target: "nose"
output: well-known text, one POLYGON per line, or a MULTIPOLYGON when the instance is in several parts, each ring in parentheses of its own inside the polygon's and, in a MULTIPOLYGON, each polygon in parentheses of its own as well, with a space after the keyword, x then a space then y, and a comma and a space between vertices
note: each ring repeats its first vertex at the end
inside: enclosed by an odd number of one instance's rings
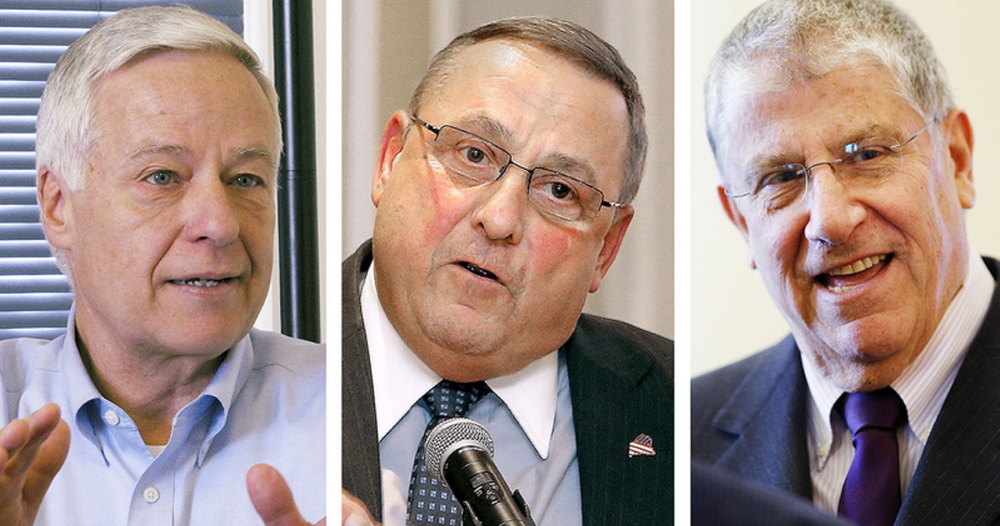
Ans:
POLYGON ((523 235, 525 206, 529 206, 526 180, 516 176, 515 167, 528 174, 531 172, 519 165, 511 163, 500 178, 482 189, 485 196, 477 205, 471 216, 475 228, 491 241, 505 241, 512 244, 519 243, 523 235))
POLYGON ((805 199, 809 217, 805 230, 805 235, 808 240, 830 245, 838 245, 847 241, 857 226, 865 219, 867 212, 865 206, 856 199, 850 185, 833 173, 834 167, 828 163, 821 163, 812 167, 807 175, 809 179, 805 199))
POLYGON ((231 200, 229 189, 220 177, 206 177, 190 187, 183 197, 182 210, 184 225, 183 233, 185 238, 193 242, 206 241, 218 247, 226 246, 238 238, 240 231, 240 225, 231 200))

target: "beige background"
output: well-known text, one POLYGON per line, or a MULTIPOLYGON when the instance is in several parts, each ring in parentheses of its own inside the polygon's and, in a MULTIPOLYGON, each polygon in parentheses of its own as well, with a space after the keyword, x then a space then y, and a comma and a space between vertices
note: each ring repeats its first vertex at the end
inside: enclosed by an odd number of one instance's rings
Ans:
MULTIPOLYGON (((767 294, 759 277, 747 266, 745 245, 735 228, 727 220, 716 196, 715 187, 718 176, 704 132, 702 83, 710 61, 722 40, 741 18, 760 2, 756 0, 715 0, 691 3, 692 37, 690 90, 692 95, 691 132, 691 254, 692 268, 691 291, 692 374, 696 375, 741 358, 776 342, 787 333, 787 326, 767 294)), ((957 104, 969 113, 975 133, 974 174, 977 192, 977 205, 966 215, 973 247, 984 254, 1000 258, 1000 183, 994 173, 1000 169, 1000 101, 996 85, 1000 77, 1000 61, 995 58, 1000 45, 1000 3, 984 0, 945 2, 938 0, 908 0, 897 3, 912 16, 929 37, 950 75, 957 104)))
POLYGON ((636 215, 619 256, 598 292, 589 299, 586 310, 626 321, 672 338, 673 334, 673 137, 673 3, 659 0, 638 0, 625 3, 612 0, 546 0, 540 1, 438 0, 434 1, 378 0, 343 0, 343 167, 342 254, 345 258, 370 236, 375 209, 370 200, 370 183, 383 127, 392 112, 406 107, 410 95, 432 54, 461 32, 496 19, 515 15, 542 14, 568 19, 584 25, 616 46, 638 78, 646 104, 650 141, 650 152, 643 184, 635 203, 636 215))

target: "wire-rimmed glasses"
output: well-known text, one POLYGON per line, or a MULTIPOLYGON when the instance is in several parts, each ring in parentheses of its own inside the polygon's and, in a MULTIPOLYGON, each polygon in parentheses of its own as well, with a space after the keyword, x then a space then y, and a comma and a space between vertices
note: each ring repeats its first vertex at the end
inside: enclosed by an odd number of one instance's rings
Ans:
POLYGON ((735 198, 750 197, 762 203, 765 208, 772 211, 782 209, 799 201, 808 192, 809 180, 813 178, 812 168, 823 165, 829 165, 836 176, 842 181, 853 186, 866 187, 877 186, 900 171, 903 160, 903 147, 915 140, 939 119, 934 118, 916 133, 902 142, 890 137, 874 137, 851 143, 844 147, 839 157, 833 160, 816 162, 808 166, 798 163, 780 165, 763 171, 751 178, 752 189, 741 191, 726 187, 726 195, 735 198))
POLYGON ((529 168, 514 162, 510 153, 496 144, 475 134, 450 125, 434 126, 413 115, 414 121, 434 134, 432 145, 432 155, 439 161, 454 183, 461 186, 470 187, 485 185, 500 179, 512 165, 520 168, 528 174, 526 187, 529 200, 543 216, 566 221, 591 221, 602 207, 622 208, 626 204, 606 200, 603 192, 591 184, 558 171, 542 167, 529 168))

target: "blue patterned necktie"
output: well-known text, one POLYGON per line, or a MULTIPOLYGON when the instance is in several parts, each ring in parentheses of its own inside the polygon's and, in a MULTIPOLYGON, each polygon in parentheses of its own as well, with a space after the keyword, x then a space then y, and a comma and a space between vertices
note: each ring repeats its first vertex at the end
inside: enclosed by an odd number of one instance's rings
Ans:
POLYGON ((848 473, 840 500, 838 514, 852 520, 860 526, 892 526, 901 505, 897 428, 906 424, 907 416, 905 405, 897 393, 892 388, 885 388, 869 393, 852 393, 838 401, 848 427, 854 435, 855 456, 848 473))
POLYGON ((431 418, 418 447, 410 480, 408 500, 408 526, 422 526, 426 525, 463 526, 463 510, 444 481, 438 481, 429 474, 424 459, 424 443, 430 430, 442 420, 465 416, 471 406, 490 390, 484 382, 460 383, 443 380, 425 394, 421 402, 430 412, 431 418))

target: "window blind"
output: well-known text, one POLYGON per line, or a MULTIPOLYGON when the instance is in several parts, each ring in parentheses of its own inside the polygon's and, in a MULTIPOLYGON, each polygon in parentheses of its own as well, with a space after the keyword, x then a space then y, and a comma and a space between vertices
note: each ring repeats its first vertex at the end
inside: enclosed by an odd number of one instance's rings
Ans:
MULTIPOLYGON (((72 42, 100 20, 124 8, 151 5, 174 5, 177 1, 122 0, 0 0, 0 340, 17 337, 53 338, 64 333, 73 298, 68 279, 60 273, 50 252, 41 227, 35 192, 34 148, 36 115, 46 79, 60 56, 72 42)), ((243 31, 243 0, 198 0, 184 3, 212 15, 241 35, 243 31)))

